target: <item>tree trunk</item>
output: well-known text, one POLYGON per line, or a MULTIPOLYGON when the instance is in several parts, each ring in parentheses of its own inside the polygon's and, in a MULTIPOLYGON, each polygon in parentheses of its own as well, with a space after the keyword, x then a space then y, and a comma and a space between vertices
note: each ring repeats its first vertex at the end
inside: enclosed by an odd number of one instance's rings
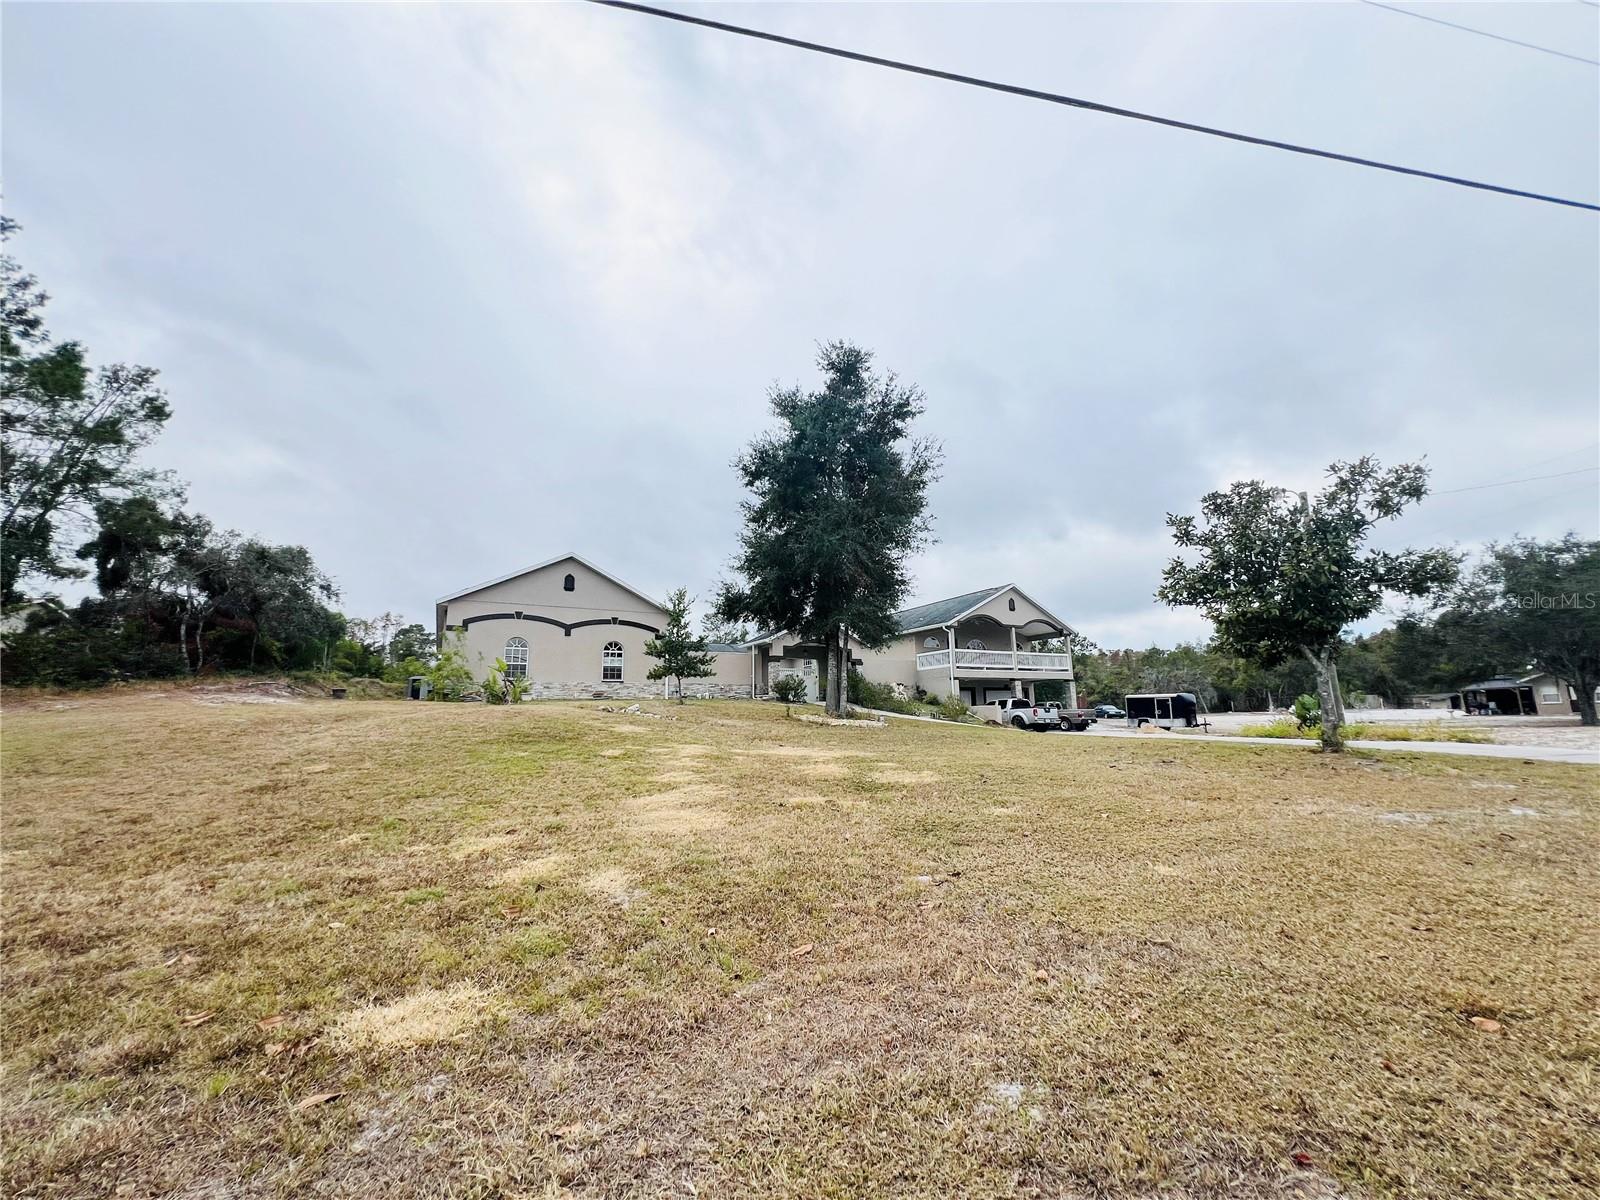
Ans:
POLYGON ((186 672, 193 673, 189 656, 187 632, 188 624, 188 610, 184 609, 180 618, 180 646, 185 662, 186 672))
POLYGON ((684 689, 682 677, 675 677, 675 681, 677 689, 677 704, 682 705, 685 703, 684 689))
POLYGON ((203 639, 204 615, 202 614, 197 621, 195 643, 196 641, 196 661, 195 674, 199 674, 203 669, 204 660, 203 655, 203 639))
POLYGON ((827 673, 826 710, 829 715, 838 718, 843 718, 847 701, 847 688, 846 673, 841 652, 839 630, 836 628, 830 631, 827 647, 827 673))
POLYGON ((249 662, 249 670, 253 673, 255 665, 257 646, 259 635, 259 623, 253 623, 253 628, 249 662))
POLYGON ((1341 752, 1343 747, 1339 732, 1342 721, 1342 704, 1338 695, 1338 683, 1333 650, 1329 647, 1323 647, 1315 651, 1303 647, 1303 652, 1315 670, 1321 710, 1320 735, 1322 748, 1326 752, 1341 752))
POLYGON ((1347 715, 1337 668, 1337 664, 1330 650, 1328 667, 1330 676, 1332 695, 1336 708, 1338 726, 1343 727, 1347 722, 1347 715))
POLYGON ((1576 692, 1581 725, 1592 726, 1600 725, 1600 716, 1598 716, 1595 701, 1595 690, 1597 683, 1596 679, 1579 676, 1572 681, 1576 692))

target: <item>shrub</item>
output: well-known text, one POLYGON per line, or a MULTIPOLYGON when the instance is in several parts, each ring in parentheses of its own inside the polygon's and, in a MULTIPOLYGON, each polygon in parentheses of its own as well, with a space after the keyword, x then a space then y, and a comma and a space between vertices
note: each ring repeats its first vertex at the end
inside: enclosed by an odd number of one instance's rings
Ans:
POLYGON ((1290 711, 1299 730, 1319 728, 1321 723, 1320 701, 1318 697, 1304 693, 1296 698, 1290 711))
POLYGON ((948 696, 937 700, 936 715, 944 719, 956 721, 966 721, 975 720, 969 712, 966 702, 958 696, 948 696))
POLYGON ((774 680, 769 688, 774 699, 789 704, 804 702, 806 697, 806 686, 803 678, 795 675, 787 675, 774 680))
POLYGON ((430 698, 436 700, 459 700, 475 686, 465 656, 465 637, 463 632, 457 631, 436 662, 426 673, 429 679, 430 698))

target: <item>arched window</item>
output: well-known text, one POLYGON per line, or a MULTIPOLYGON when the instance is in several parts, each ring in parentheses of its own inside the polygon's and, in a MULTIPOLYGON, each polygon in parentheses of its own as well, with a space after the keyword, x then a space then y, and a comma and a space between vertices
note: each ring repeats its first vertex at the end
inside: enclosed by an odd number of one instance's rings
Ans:
POLYGON ((966 648, 970 650, 986 650, 987 648, 984 642, 980 639, 969 639, 966 648))
POLYGON ((529 663, 529 643, 523 637, 512 637, 506 642, 503 655, 506 666, 506 677, 527 678, 529 663))
POLYGON ((1008 599, 1008 607, 1009 611, 1015 611, 1016 609, 1015 597, 1008 599))
POLYGON ((923 644, 924 649, 931 650, 942 648, 942 643, 938 637, 930 635, 925 638, 923 644))
POLYGON ((624 649, 621 643, 616 641, 611 641, 605 644, 602 653, 602 681, 615 681, 619 682, 623 680, 624 649))
POLYGON ((563 591, 571 592, 575 590, 575 577, 571 573, 564 576, 563 587, 563 591))

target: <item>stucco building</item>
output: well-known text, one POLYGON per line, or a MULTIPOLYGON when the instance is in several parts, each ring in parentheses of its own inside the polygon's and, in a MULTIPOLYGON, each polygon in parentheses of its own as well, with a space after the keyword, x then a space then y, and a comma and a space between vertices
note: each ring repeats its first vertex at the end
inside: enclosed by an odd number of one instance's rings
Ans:
MULTIPOLYGON (((668 684, 645 677, 656 662, 644 653, 644 645, 666 624, 666 610, 650 596, 578 555, 568 554, 440 598, 436 605, 436 632, 442 644, 458 636, 474 677, 481 678, 502 658, 511 672, 526 679, 531 698, 662 697, 668 684)), ((1039 643, 1067 638, 1071 628, 1012 584, 914 606, 895 615, 899 636, 886 648, 870 651, 853 641, 852 661, 870 681, 897 685, 906 695, 960 696, 972 705, 1005 695, 1033 695, 1035 684, 1049 679, 1066 683, 1070 704, 1076 703, 1070 650, 1041 648, 1039 643)), ((684 683, 690 696, 763 697, 781 675, 799 675, 813 700, 818 694, 822 648, 782 631, 769 631, 743 645, 713 645, 715 675, 684 683)))

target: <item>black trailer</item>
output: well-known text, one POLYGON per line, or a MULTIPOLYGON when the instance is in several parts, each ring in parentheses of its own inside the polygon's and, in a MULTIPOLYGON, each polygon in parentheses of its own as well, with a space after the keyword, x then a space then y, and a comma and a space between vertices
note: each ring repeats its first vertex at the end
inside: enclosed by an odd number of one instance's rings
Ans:
POLYGON ((1127 696, 1125 700, 1126 720, 1131 727, 1137 728, 1147 723, 1163 728, 1189 728, 1202 724, 1197 697, 1191 693, 1154 693, 1127 696))

